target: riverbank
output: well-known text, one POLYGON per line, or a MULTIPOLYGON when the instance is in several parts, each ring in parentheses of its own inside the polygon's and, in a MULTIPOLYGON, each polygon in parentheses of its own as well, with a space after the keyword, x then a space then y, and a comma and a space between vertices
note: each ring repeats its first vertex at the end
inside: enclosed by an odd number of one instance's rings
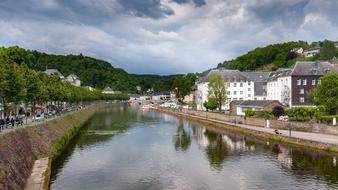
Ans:
POLYGON ((42 189, 48 189, 48 183, 50 172, 50 167, 53 159, 59 155, 71 139, 75 136, 82 125, 97 111, 112 104, 96 104, 78 111, 50 121, 9 132, 1 136, 0 141, 0 189, 7 190, 15 190, 24 189, 26 182, 32 171, 33 166, 36 160, 48 158, 48 165, 43 173, 43 181, 42 189))
POLYGON ((276 141, 289 144, 296 146, 302 147, 306 147, 314 149, 338 153, 338 136, 318 133, 305 132, 299 131, 291 131, 291 137, 289 130, 278 130, 283 134, 279 135, 276 135, 273 128, 267 128, 255 126, 224 121, 216 119, 212 119, 205 117, 179 112, 177 110, 163 109, 159 108, 157 111, 163 112, 195 120, 220 128, 242 133, 248 135, 252 135, 258 138, 269 140, 276 141))

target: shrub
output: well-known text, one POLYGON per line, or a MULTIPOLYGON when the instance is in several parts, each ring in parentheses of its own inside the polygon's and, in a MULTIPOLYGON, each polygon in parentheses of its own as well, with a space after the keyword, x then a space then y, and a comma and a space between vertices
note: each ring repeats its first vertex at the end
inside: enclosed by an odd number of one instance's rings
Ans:
POLYGON ((214 98, 209 98, 207 102, 206 100, 203 104, 203 105, 206 109, 207 111, 210 110, 215 110, 218 106, 217 100, 214 98))
POLYGON ((256 113, 256 112, 250 109, 246 110, 245 111, 245 116, 247 117, 251 117, 255 115, 256 113))
POLYGON ((268 119, 272 118, 272 113, 270 111, 266 110, 261 110, 263 111, 258 112, 258 117, 259 117, 263 118, 268 119))
POLYGON ((284 108, 281 106, 275 106, 272 111, 272 113, 276 118, 280 118, 279 117, 284 115, 285 113, 284 108))
POLYGON ((327 115, 325 116, 321 116, 319 120, 323 123, 327 124, 332 125, 333 119, 334 118, 336 118, 338 122, 338 115, 327 115))
POLYGON ((316 119, 320 118, 321 114, 321 112, 320 108, 316 107, 292 107, 294 108, 289 108, 286 112, 290 120, 297 121, 307 121, 311 119, 316 119))

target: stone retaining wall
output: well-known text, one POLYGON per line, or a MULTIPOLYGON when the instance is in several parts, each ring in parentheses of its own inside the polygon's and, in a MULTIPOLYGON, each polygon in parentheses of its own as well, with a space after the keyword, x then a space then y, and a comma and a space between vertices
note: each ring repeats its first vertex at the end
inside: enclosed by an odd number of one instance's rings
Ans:
MULTIPOLYGON (((338 135, 338 127, 329 125, 316 123, 312 122, 295 122, 289 121, 289 122, 274 120, 270 120, 270 127, 272 128, 281 129, 285 129, 287 130, 291 128, 293 130, 297 131, 301 131, 317 133, 331 134, 338 135)), ((192 115, 196 115, 196 116, 228 122, 244 124, 262 127, 265 127, 265 123, 266 123, 265 119, 261 118, 251 117, 237 116, 231 115, 212 112, 197 111, 195 110, 181 109, 183 110, 174 110, 174 111, 192 115)))
POLYGON ((38 125, 15 130, 0 136, 0 190, 16 190, 25 189, 26 181, 31 173, 35 160, 46 157, 50 157, 55 151, 54 142, 68 134, 67 133, 74 128, 81 126, 98 110, 103 108, 107 105, 94 105, 79 111, 38 125))

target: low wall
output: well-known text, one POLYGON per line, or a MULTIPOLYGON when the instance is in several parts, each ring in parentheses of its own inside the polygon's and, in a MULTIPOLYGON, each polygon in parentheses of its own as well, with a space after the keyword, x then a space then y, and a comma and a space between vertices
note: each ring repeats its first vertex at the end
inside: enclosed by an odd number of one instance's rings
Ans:
MULTIPOLYGON (((331 134, 338 135, 338 127, 322 124, 311 122, 295 122, 289 121, 289 122, 274 120, 270 120, 270 127, 272 128, 281 129, 285 129, 287 130, 291 128, 293 130, 297 131, 301 131, 317 133, 331 134)), ((227 122, 238 123, 256 126, 263 127, 265 127, 265 119, 261 118, 251 117, 237 116, 225 114, 210 112, 199 111, 193 110, 183 109, 181 110, 174 110, 177 112, 203 117, 210 119, 213 119, 227 122)))
POLYGON ((34 126, 23 128, 0 136, 0 190, 19 190, 25 188, 26 181, 30 174, 35 160, 46 157, 50 157, 57 154, 63 147, 71 137, 75 135, 74 133, 76 128, 80 128, 87 120, 90 117, 97 111, 108 105, 99 104, 91 106, 77 112, 34 126))

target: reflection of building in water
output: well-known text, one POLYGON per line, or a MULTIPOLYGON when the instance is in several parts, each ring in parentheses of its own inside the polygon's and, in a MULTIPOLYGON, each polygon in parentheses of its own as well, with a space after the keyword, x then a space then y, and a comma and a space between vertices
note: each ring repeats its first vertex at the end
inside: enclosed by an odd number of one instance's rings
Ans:
POLYGON ((205 135, 206 129, 205 127, 194 127, 193 130, 194 136, 199 146, 204 149, 209 145, 209 142, 207 136, 205 135))
POLYGON ((291 169, 292 165, 292 159, 290 153, 290 151, 288 147, 283 147, 285 146, 278 145, 279 150, 278 155, 278 160, 281 164, 282 166, 286 168, 291 169))
MULTIPOLYGON (((254 151, 256 146, 252 143, 246 142, 244 138, 240 136, 233 134, 218 134, 222 137, 221 139, 222 143, 226 143, 228 153, 237 153, 250 151, 254 151)), ((204 149, 208 147, 211 143, 209 137, 207 136, 213 134, 217 134, 217 132, 208 131, 205 127, 196 127, 194 128, 193 129, 193 133, 196 140, 199 146, 204 149)))
POLYGON ((254 151, 255 149, 255 145, 249 146, 243 138, 239 139, 239 138, 232 139, 228 136, 224 134, 222 135, 223 141, 227 144, 228 148, 228 151, 231 152, 243 152, 254 151))

